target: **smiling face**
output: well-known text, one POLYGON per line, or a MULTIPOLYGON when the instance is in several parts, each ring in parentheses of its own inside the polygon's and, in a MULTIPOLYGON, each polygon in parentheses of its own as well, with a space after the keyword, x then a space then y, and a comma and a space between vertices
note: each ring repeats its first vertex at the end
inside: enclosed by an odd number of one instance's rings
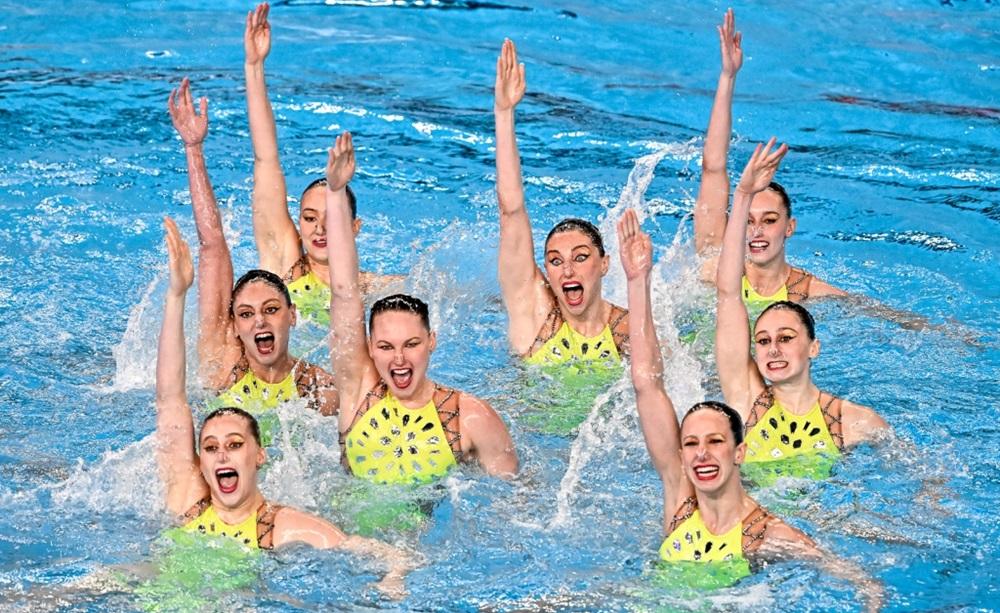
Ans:
POLYGON ((199 460, 201 472, 210 489, 213 503, 228 508, 239 507, 258 493, 257 472, 266 459, 266 453, 254 439, 248 419, 238 414, 221 414, 206 422, 201 430, 199 460))
POLYGON ((294 306, 290 305, 279 291, 264 281, 253 281, 240 288, 233 301, 234 328, 244 347, 247 358, 253 363, 266 367, 277 364, 287 356, 289 332, 296 319, 294 306))
POLYGON ((410 399, 420 392, 426 379, 426 374, 431 354, 436 346, 436 336, 426 328, 420 316, 412 312, 396 310, 379 312, 372 321, 369 343, 369 353, 381 378, 388 384, 393 395, 402 400, 410 399))
POLYGON ((579 316, 601 306, 602 278, 607 273, 609 261, 607 256, 601 256, 597 247, 586 234, 578 230, 568 230, 553 235, 545 245, 545 267, 546 275, 562 312, 579 316))
POLYGON ((736 444, 729 420, 722 412, 709 409, 702 409, 689 414, 683 420, 681 430, 681 457, 684 473, 697 491, 705 493, 716 492, 726 485, 733 476, 739 481, 739 465, 743 461, 746 447, 745 443, 736 444))
POLYGON ((775 261, 783 262, 785 257, 785 242, 794 233, 796 222, 794 218, 790 218, 780 196, 774 190, 766 189, 754 197, 750 207, 746 237, 748 258, 756 265, 763 266, 775 261))
POLYGON ((773 383, 787 382, 803 375, 809 377, 810 360, 819 354, 819 341, 810 338, 806 327, 796 313, 788 309, 772 308, 761 315, 756 324, 754 332, 754 358, 761 376, 773 383))

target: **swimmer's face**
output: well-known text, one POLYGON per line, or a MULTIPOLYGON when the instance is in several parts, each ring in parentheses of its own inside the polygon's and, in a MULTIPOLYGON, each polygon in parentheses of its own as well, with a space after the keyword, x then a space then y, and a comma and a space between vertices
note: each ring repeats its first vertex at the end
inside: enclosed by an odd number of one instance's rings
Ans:
POLYGON ((771 309, 762 315, 756 323, 753 340, 755 362, 762 377, 774 383, 791 381, 803 375, 809 377, 809 360, 819 354, 820 345, 818 340, 811 340, 804 324, 795 312, 787 309, 771 309))
POLYGON ((683 422, 681 432, 681 459, 684 472, 697 491, 709 493, 716 491, 727 484, 734 475, 739 481, 739 466, 743 461, 746 448, 745 442, 736 445, 729 421, 723 413, 709 409, 702 409, 687 416, 683 422))
POLYGON ((602 278, 608 271, 609 259, 607 255, 602 257, 597 247, 586 234, 578 230, 570 230, 553 235, 545 245, 545 271, 561 311, 575 315, 581 315, 602 302, 601 287, 602 278))
POLYGON ((785 242, 794 232, 796 224, 795 219, 789 217, 780 196, 774 190, 766 189, 754 197, 750 207, 747 230, 747 254, 751 262, 758 265, 765 265, 780 257, 783 262, 785 251, 785 242))
POLYGON ((436 335, 425 327, 419 315, 406 311, 390 310, 377 314, 372 323, 369 344, 369 353, 378 373, 396 397, 404 400, 415 396, 423 390, 430 356, 436 346, 436 335))
MULTIPOLYGON (((299 228, 302 245, 310 260, 326 265, 328 261, 328 255, 326 235, 326 185, 320 184, 305 192, 303 196, 300 209, 299 222, 299 228)), ((353 221, 353 231, 356 236, 361 228, 361 219, 356 217, 353 221)))
POLYGON ((296 320, 295 307, 286 302, 282 293, 267 283, 260 281, 254 281, 244 286, 233 299, 234 329, 243 344, 247 358, 254 364, 265 367, 273 365, 287 357, 289 332, 296 320))
POLYGON ((199 441, 200 445, 199 462, 202 474, 211 491, 213 503, 229 508, 236 507, 253 497, 257 491, 257 472, 266 459, 266 454, 253 437, 248 420, 240 415, 224 414, 209 420, 202 429, 199 441))

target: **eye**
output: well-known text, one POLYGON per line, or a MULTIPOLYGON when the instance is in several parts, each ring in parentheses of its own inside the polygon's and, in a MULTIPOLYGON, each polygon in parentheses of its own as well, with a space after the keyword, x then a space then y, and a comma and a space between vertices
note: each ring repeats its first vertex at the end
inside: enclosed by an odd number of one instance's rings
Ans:
POLYGON ((390 351, 392 350, 392 346, 390 344, 386 343, 379 343, 378 345, 377 343, 377 348, 384 351, 390 351))
POLYGON ((765 346, 769 344, 770 343, 770 339, 765 337, 761 337, 756 340, 756 343, 760 346, 765 346))
POLYGON ((233 441, 228 444, 228 448, 234 450, 239 449, 245 444, 241 441, 233 441))
POLYGON ((697 442, 694 440, 687 440, 683 442, 683 446, 686 447, 692 447, 697 446, 697 442))
POLYGON ((250 318, 253 316, 253 312, 248 310, 245 311, 241 311, 237 313, 238 318, 246 319, 250 318))
POLYGON ((782 335, 777 338, 778 342, 783 343, 787 343, 793 340, 794 340, 795 337, 790 335, 782 335))
POLYGON ((723 438, 721 437, 715 437, 709 440, 710 445, 711 444, 720 444, 725 442, 723 438))
POLYGON ((217 445, 213 444, 209 444, 202 447, 202 451, 205 452, 209 453, 213 453, 218 450, 217 449, 217 445))
POLYGON ((554 257, 549 260, 550 265, 555 266, 561 266, 563 262, 564 261, 560 258, 558 257, 554 257))
POLYGON ((269 314, 273 314, 279 311, 279 307, 275 306, 269 306, 265 308, 265 313, 269 314))
POLYGON ((416 347, 420 345, 420 341, 418 340, 412 340, 407 342, 405 346, 408 348, 412 348, 416 347))
POLYGON ((311 223, 316 221, 316 217, 313 215, 305 215, 307 216, 303 216, 303 221, 305 221, 311 223))
POLYGON ((574 261, 578 262, 582 262, 589 258, 589 254, 584 253, 580 253, 582 254, 579 254, 574 257, 574 261))

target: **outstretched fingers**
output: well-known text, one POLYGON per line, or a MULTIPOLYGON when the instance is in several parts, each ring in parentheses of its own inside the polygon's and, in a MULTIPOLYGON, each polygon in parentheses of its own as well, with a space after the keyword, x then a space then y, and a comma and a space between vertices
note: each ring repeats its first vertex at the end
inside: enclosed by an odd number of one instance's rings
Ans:
POLYGON ((328 161, 326 172, 328 189, 332 191, 343 189, 352 178, 355 170, 355 154, 352 135, 347 131, 338 136, 333 147, 328 150, 328 161))

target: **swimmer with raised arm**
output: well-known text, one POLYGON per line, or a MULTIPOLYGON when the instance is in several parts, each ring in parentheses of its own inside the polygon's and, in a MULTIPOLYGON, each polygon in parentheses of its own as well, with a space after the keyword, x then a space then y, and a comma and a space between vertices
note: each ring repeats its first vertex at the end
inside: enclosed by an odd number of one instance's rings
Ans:
POLYGON ((185 378, 185 347, 183 322, 186 292, 192 284, 194 271, 189 248, 172 220, 167 218, 165 222, 170 275, 159 342, 156 373, 157 456, 161 477, 165 483, 167 509, 178 517, 183 530, 233 539, 250 549, 271 549, 298 542, 318 548, 338 549, 366 555, 377 559, 389 571, 377 586, 392 597, 405 594, 403 579, 411 564, 407 553, 377 540, 347 535, 329 522, 317 516, 267 501, 258 488, 257 477, 268 456, 261 445, 259 427, 254 417, 237 407, 224 407, 209 413, 196 434, 192 413, 187 401, 185 378))
POLYGON ((581 361, 617 364, 628 352, 628 318, 625 310, 606 301, 602 295, 602 280, 608 269, 609 262, 599 230, 591 223, 581 219, 564 219, 550 231, 544 246, 545 273, 535 263, 531 224, 526 208, 520 162, 515 133, 514 110, 525 94, 525 68, 518 60, 514 43, 505 39, 498 61, 495 88, 495 106, 497 194, 500 211, 500 242, 498 260, 498 276, 509 319, 508 330, 509 342, 516 353, 532 364, 559 364, 571 361, 581 361))
POLYGON ((168 103, 172 122, 185 145, 190 191, 199 240, 198 277, 198 297, 200 322, 199 351, 201 379, 206 386, 221 392, 220 402, 256 413, 273 409, 282 402, 297 398, 306 398, 308 406, 324 415, 334 415, 338 407, 338 398, 331 375, 319 367, 293 357, 288 352, 289 331, 296 321, 296 312, 284 283, 275 274, 262 270, 250 270, 233 285, 233 269, 230 253, 222 228, 221 218, 208 174, 202 145, 208 132, 207 99, 200 99, 200 114, 195 111, 189 80, 185 78, 179 88, 172 91, 168 103))
MULTIPOLYGON (((286 182, 279 156, 275 121, 265 82, 264 62, 271 48, 271 32, 268 20, 269 6, 263 3, 248 13, 244 32, 246 93, 249 123, 254 155, 253 208, 253 227, 261 268, 279 275, 286 284, 300 314, 326 327, 329 323, 330 281, 326 233, 325 178, 317 179, 307 186, 300 199, 299 224, 297 229, 289 211, 286 182)), ((389 283, 400 280, 400 276, 361 272, 361 287, 366 294, 389 283)), ((357 217, 356 197, 348 185, 346 191, 350 204, 353 231, 355 235, 360 231, 362 220, 357 217)))
POLYGON ((652 315, 650 284, 653 250, 649 236, 642 231, 634 210, 627 210, 618 225, 621 260, 627 278, 631 349, 631 372, 640 424, 649 455, 663 485, 664 538, 658 552, 663 563, 724 563, 733 582, 747 575, 762 562, 773 558, 800 557, 818 560, 827 572, 854 582, 865 597, 869 610, 878 610, 882 596, 882 587, 849 562, 835 559, 820 551, 810 538, 765 510, 744 491, 739 472, 747 450, 739 414, 721 402, 700 402, 689 409, 678 426, 676 411, 663 383, 663 361, 652 315))
MULTIPOLYGON (((746 237, 750 251, 740 283, 744 301, 754 312, 758 312, 771 303, 781 300, 803 301, 811 297, 844 296, 845 292, 788 263, 786 259, 786 241, 794 232, 797 223, 791 212, 791 204, 786 192, 778 183, 772 182, 755 199, 749 211, 749 230, 746 237)), ((726 225, 730 182, 727 169, 728 152, 731 135, 733 94, 736 77, 743 63, 742 34, 736 30, 733 10, 729 8, 718 28, 722 66, 704 145, 701 180, 694 215, 696 247, 698 254, 709 258, 702 270, 705 281, 714 281, 721 246, 726 225)))
POLYGON ((343 133, 330 150, 327 168, 326 210, 328 245, 332 284, 331 319, 331 353, 337 386, 341 393, 340 433, 343 464, 353 475, 377 483, 418 483, 439 479, 460 461, 476 461, 489 474, 508 478, 518 471, 518 461, 510 435, 502 420, 488 404, 470 394, 440 386, 427 377, 428 364, 436 343, 436 334, 430 330, 428 306, 417 298, 399 294, 377 300, 372 306, 366 335, 357 257, 346 186, 356 170, 351 134, 343 133))
POLYGON ((816 338, 813 318, 805 308, 795 302, 783 301, 772 303, 758 317, 751 332, 747 309, 744 303, 741 278, 746 246, 747 213, 760 193, 766 191, 787 149, 785 144, 773 151, 774 138, 765 145, 758 145, 747 164, 734 194, 732 214, 727 223, 718 269, 717 291, 716 359, 722 391, 727 403, 737 410, 746 425, 747 463, 761 463, 798 458, 805 460, 819 456, 834 458, 847 447, 872 439, 890 429, 885 421, 871 409, 820 391, 811 378, 811 361, 819 355, 820 343, 816 338))

